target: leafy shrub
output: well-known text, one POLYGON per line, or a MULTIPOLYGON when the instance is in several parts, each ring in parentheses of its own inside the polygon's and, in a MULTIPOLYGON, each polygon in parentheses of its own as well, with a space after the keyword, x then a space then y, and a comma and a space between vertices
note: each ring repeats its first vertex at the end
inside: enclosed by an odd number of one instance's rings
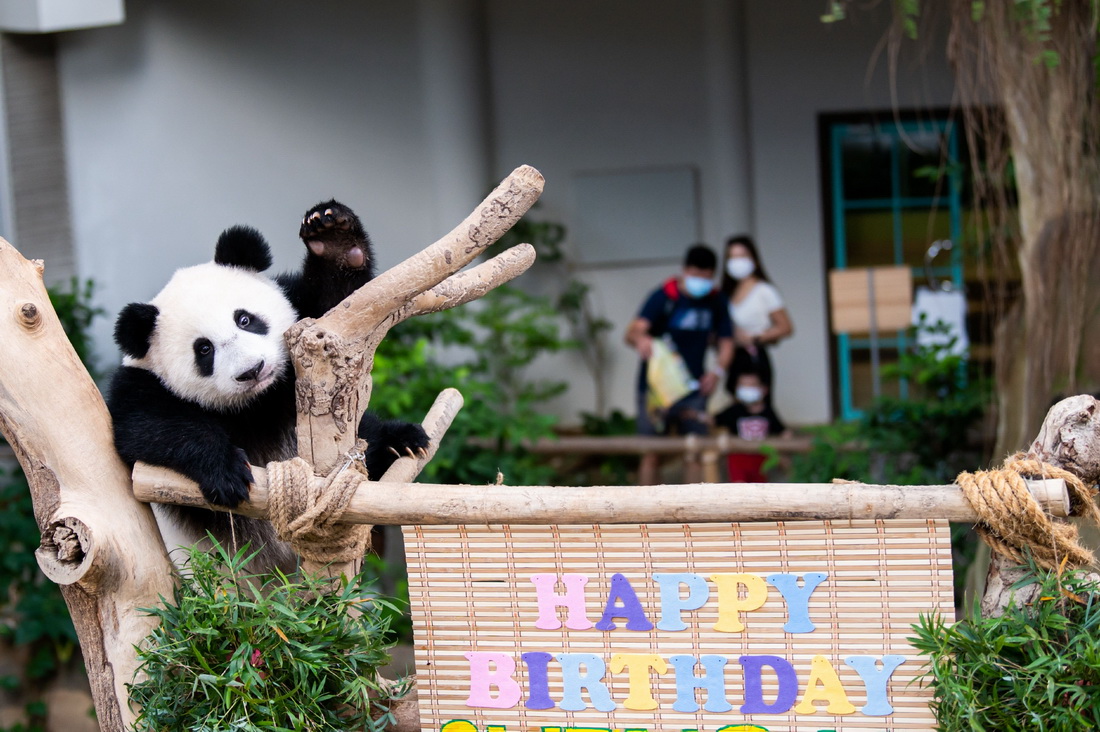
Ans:
POLYGON ((1038 599, 1029 607, 1011 606, 1001 617, 981 618, 976 614, 951 626, 939 615, 923 616, 914 627, 917 635, 909 641, 930 659, 923 681, 932 688, 939 729, 945 732, 977 732, 989 729, 1004 732, 1075 732, 1100 728, 1100 583, 1080 572, 1050 573, 1031 566, 1031 575, 1018 585, 1041 583, 1038 599))
MULTIPOLYGON (((905 398, 881 396, 854 422, 841 422, 814 430, 815 439, 811 453, 793 459, 792 479, 796 482, 826 482, 834 478, 872 482, 916 485, 952 482, 960 471, 973 469, 982 455, 974 447, 973 430, 984 414, 989 398, 988 383, 967 372, 968 364, 964 358, 951 352, 953 340, 928 346, 916 346, 902 353, 897 363, 883 368, 883 378, 903 380, 909 392, 905 398)), ((943 333, 943 324, 929 325, 923 322, 909 331, 909 341, 915 343, 918 329, 936 335, 943 333)))
POLYGON ((373 391, 381 398, 372 400, 371 409, 384 416, 420 419, 445 387, 459 387, 465 402, 423 476, 428 481, 449 483, 480 484, 495 482, 498 472, 512 485, 536 485, 553 483, 554 471, 523 447, 525 441, 553 437, 556 418, 540 411, 540 407, 567 388, 565 382, 538 382, 527 379, 522 371, 541 354, 555 352, 571 345, 559 335, 559 314, 549 300, 506 286, 495 289, 479 301, 455 309, 411 319, 395 327, 376 350, 373 391))
POLYGON ((159 619, 159 625, 137 654, 146 678, 130 686, 130 699, 143 707, 134 730, 207 732, 236 731, 379 730, 392 721, 387 713, 372 721, 370 711, 386 695, 377 681, 376 668, 388 662, 388 619, 394 609, 365 583, 363 573, 347 581, 334 593, 329 580, 307 577, 292 580, 279 572, 263 577, 246 575, 247 549, 232 555, 216 544, 213 550, 190 549, 188 568, 182 575, 171 603, 143 611, 159 619))

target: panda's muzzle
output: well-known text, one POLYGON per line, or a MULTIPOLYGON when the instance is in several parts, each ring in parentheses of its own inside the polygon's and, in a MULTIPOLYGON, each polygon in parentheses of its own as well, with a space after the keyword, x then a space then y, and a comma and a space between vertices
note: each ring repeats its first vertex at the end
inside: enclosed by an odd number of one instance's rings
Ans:
POLYGON ((262 359, 258 364, 236 376, 235 380, 242 383, 252 381, 256 381, 259 377, 265 365, 265 363, 262 359))

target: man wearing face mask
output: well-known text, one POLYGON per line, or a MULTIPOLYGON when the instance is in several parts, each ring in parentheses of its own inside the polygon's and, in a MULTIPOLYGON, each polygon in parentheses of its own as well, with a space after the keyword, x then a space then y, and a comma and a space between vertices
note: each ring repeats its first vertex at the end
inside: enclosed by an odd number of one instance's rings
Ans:
MULTIPOLYGON (((637 351, 642 361, 638 381, 638 434, 708 434, 707 399, 721 382, 733 356, 733 331, 726 300, 713 286, 718 256, 708 247, 698 243, 687 250, 681 275, 670 279, 649 295, 637 316, 627 329, 626 342, 637 351), (679 354, 690 377, 691 392, 657 414, 662 425, 647 408, 647 368, 657 339, 661 339, 679 354), (711 345, 717 349, 716 365, 710 370, 706 369, 707 353, 711 345)), ((654 454, 642 455, 639 472, 639 484, 649 485, 657 483, 658 456, 654 454)), ((701 464, 696 460, 685 464, 685 483, 700 482, 702 475, 701 464)))

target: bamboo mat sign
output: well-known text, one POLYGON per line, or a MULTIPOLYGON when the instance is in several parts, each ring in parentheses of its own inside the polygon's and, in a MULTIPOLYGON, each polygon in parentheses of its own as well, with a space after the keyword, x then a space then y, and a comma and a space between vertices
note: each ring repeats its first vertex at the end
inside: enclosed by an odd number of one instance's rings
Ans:
POLYGON ((912 683, 924 662, 906 641, 919 614, 937 611, 953 618, 950 542, 946 521, 875 521, 665 525, 505 526, 418 526, 405 528, 422 729, 437 732, 544 732, 649 731, 748 732, 935 729, 930 692, 912 683))

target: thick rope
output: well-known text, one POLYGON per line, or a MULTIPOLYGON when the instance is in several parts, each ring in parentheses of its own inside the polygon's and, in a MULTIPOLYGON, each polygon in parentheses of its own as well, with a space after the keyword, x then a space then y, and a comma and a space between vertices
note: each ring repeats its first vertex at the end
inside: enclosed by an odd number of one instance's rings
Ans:
POLYGON ((279 538, 289 543, 301 557, 322 564, 351 561, 363 557, 370 537, 370 526, 338 522, 361 483, 367 478, 360 462, 353 456, 326 477, 315 477, 311 464, 301 458, 269 463, 267 467, 269 498, 269 517, 279 538))
POLYGON ((1063 561, 1074 567, 1083 567, 1094 563, 1094 554, 1079 544, 1077 527, 1067 522, 1054 520, 1042 508, 1027 488, 1024 477, 1064 479, 1069 491, 1072 516, 1085 516, 1100 525, 1100 511, 1094 501, 1094 493, 1072 472, 1017 454, 1006 459, 1002 468, 998 470, 960 473, 956 481, 980 518, 975 529, 994 551, 1017 562, 1023 562, 1025 546, 1040 566, 1053 570, 1061 568, 1063 561))

